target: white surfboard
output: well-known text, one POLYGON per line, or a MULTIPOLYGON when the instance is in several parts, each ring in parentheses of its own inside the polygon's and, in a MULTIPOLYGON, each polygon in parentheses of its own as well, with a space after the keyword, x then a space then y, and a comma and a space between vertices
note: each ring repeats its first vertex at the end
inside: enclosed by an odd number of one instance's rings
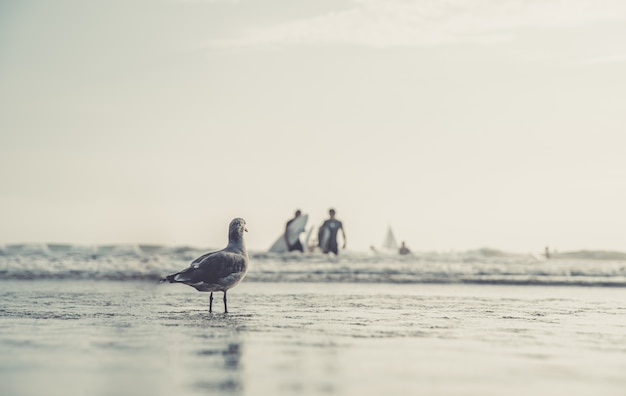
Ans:
POLYGON ((322 252, 326 252, 328 250, 328 246, 330 238, 330 229, 327 227, 322 227, 322 228, 319 232, 319 246, 322 251, 322 252))
POLYGON ((310 239, 314 228, 312 225, 306 233, 305 239, 304 240, 302 244, 305 251, 305 252, 309 251, 309 247, 310 239))
MULTIPOLYGON (((289 226, 287 230, 287 237, 289 240, 289 242, 292 246, 298 240, 300 233, 304 232, 306 224, 308 220, 308 215, 304 214, 299 217, 292 222, 289 226)), ((270 247, 269 252, 280 253, 287 252, 288 248, 283 234, 281 234, 273 245, 270 247)))

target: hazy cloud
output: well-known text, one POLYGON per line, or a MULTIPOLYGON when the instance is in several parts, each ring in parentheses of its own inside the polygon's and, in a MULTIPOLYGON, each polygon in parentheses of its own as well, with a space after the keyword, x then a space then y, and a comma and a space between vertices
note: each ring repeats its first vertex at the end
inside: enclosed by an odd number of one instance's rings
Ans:
POLYGON ((626 19, 626 2, 615 0, 352 0, 352 6, 347 9, 313 17, 291 21, 267 27, 249 29, 240 36, 211 41, 211 46, 226 47, 265 45, 278 45, 298 43, 343 43, 379 47, 404 46, 426 46, 458 42, 481 42, 506 39, 511 37, 513 29, 539 27, 563 27, 626 19))
POLYGON ((616 55, 611 55, 596 57, 588 59, 586 59, 581 63, 592 64, 597 64, 620 63, 626 63, 626 54, 618 54, 616 55))
POLYGON ((242 0, 166 0, 166 2, 171 3, 181 3, 186 4, 184 3, 193 4, 205 4, 226 3, 238 3, 242 0))

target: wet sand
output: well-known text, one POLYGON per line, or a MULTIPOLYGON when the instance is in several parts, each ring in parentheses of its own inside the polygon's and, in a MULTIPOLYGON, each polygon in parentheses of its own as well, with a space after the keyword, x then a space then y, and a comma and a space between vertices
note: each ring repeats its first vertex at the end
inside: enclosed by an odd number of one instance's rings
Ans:
POLYGON ((623 395, 626 388, 626 289, 529 286, 349 284, 341 283, 243 283, 229 293, 229 315, 222 314, 221 293, 216 296, 213 315, 208 313, 208 295, 180 285, 158 285, 147 282, 0 281, 0 380, 7 395, 189 395, 330 394, 353 395, 410 394, 449 395, 623 395))

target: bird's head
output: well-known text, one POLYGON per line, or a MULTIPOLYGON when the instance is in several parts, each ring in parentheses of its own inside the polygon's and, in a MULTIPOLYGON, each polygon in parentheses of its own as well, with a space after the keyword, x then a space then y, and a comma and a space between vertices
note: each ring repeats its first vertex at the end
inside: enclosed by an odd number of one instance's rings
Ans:
POLYGON ((235 218, 230 222, 229 229, 229 239, 241 240, 243 238, 244 232, 248 232, 245 220, 241 218, 235 218))

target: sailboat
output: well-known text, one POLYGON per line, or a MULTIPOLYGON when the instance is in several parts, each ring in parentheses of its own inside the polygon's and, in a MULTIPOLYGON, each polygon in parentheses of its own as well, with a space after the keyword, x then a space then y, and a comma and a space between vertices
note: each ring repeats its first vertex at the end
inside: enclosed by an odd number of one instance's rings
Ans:
POLYGON ((398 244, 396 240, 395 236, 392 230, 391 226, 388 226, 388 229, 384 240, 381 246, 383 250, 387 250, 388 251, 392 250, 395 252, 399 251, 398 250, 398 244))

